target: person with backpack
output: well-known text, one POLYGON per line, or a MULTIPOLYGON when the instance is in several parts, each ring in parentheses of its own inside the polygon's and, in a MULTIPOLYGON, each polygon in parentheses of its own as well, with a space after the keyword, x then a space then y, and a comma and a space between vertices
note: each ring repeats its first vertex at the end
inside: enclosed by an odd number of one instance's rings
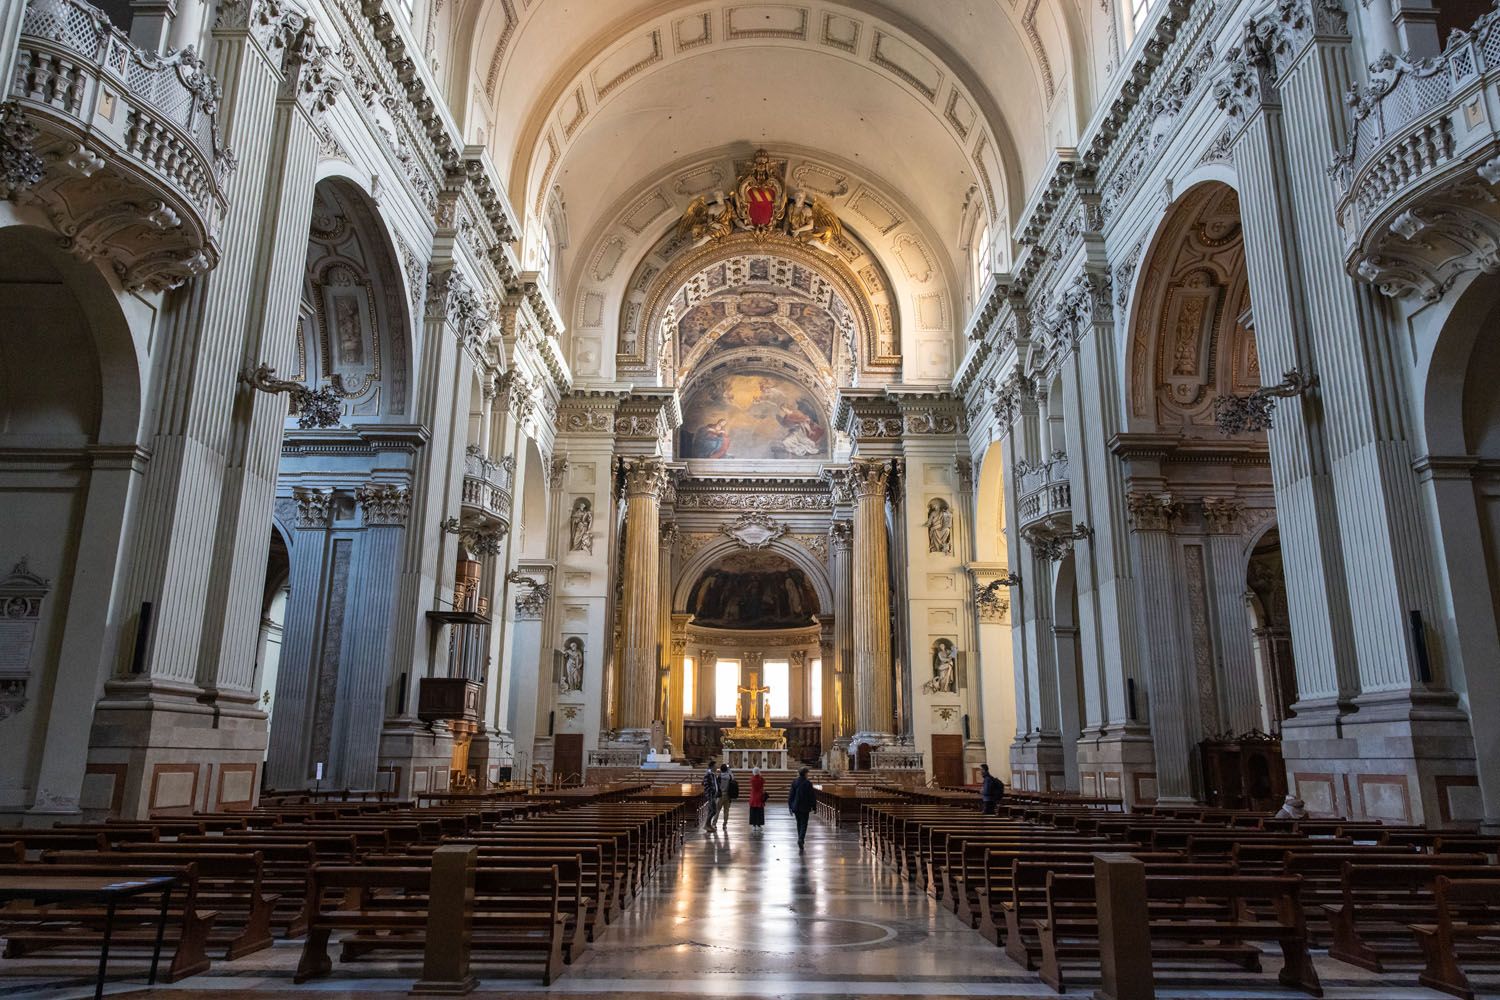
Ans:
POLYGON ((799 852, 803 849, 810 815, 816 807, 816 790, 808 777, 809 769, 803 766, 789 789, 788 806, 796 821, 799 852))
POLYGON ((980 794, 984 815, 994 815, 999 802, 1003 799, 1005 789, 1002 781, 991 774, 987 764, 981 764, 981 781, 980 794))
POLYGON ((723 829, 727 830, 731 802, 738 797, 739 789, 735 777, 726 763, 720 765, 717 777, 717 786, 718 794, 717 811, 722 820, 723 829))
POLYGON ((717 805, 719 796, 716 772, 711 761, 701 781, 703 793, 707 803, 707 816, 703 830, 708 831, 713 829, 717 811, 717 805))

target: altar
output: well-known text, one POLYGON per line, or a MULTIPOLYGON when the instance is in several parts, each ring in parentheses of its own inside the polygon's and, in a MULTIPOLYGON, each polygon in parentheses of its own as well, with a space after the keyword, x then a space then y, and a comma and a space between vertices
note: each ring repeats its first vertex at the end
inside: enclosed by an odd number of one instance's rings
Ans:
POLYGON ((749 718, 746 726, 740 704, 736 706, 736 726, 725 729, 722 734, 722 745, 724 760, 732 769, 747 769, 759 767, 765 770, 787 770, 787 743, 785 729, 769 726, 769 705, 765 703, 764 722, 761 716, 762 701, 771 689, 753 684, 737 688, 740 694, 749 696, 749 718))
POLYGON ((735 727, 723 730, 722 743, 724 761, 731 769, 738 770, 760 767, 764 770, 787 770, 787 743, 784 729, 766 726, 735 727))

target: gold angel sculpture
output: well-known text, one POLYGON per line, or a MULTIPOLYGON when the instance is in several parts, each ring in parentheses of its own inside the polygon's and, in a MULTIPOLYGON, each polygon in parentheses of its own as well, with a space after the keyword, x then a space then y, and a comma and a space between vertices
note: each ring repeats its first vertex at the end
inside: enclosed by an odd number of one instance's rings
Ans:
POLYGON ((711 202, 707 195, 701 195, 694 199, 681 218, 678 228, 679 234, 690 236, 694 241, 723 239, 733 231, 733 209, 720 195, 716 194, 711 202))
POLYGON ((803 243, 817 243, 826 248, 830 248, 833 240, 842 233, 841 223, 833 211, 821 200, 799 192, 788 207, 787 217, 790 235, 803 243))

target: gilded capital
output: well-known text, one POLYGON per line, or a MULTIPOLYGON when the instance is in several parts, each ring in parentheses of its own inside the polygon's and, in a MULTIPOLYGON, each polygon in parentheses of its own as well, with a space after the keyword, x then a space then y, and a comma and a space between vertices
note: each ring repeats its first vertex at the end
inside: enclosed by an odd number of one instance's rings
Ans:
POLYGON ((855 459, 850 463, 849 474, 849 482, 856 499, 865 499, 871 497, 884 497, 889 481, 892 466, 887 460, 855 459))
POLYGON ((624 469, 626 496, 650 496, 658 501, 666 490, 668 476, 665 464, 659 459, 651 458, 627 460, 624 469))

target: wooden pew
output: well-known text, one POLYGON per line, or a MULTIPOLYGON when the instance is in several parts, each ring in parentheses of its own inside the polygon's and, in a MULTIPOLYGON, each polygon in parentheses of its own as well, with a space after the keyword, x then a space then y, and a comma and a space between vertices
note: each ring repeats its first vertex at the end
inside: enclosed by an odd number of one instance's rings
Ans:
POLYGON ((1418 980, 1424 985, 1469 1000, 1474 1000, 1474 991, 1460 964, 1460 946, 1475 942, 1484 942, 1483 954, 1491 960, 1500 948, 1500 921, 1496 915, 1500 908, 1500 881, 1489 879, 1451 879, 1440 875, 1435 884, 1437 922, 1429 924, 1413 924, 1411 929, 1416 935, 1426 961, 1418 980))
MULTIPOLYGON (((1166 875, 1148 873, 1145 881, 1152 959, 1229 962, 1249 971, 1260 971, 1259 941, 1277 941, 1284 961, 1277 980, 1283 985, 1320 997, 1323 991, 1307 947, 1306 930, 1298 893, 1301 881, 1295 877, 1166 875), (1270 902, 1271 915, 1245 919, 1245 913, 1257 911, 1251 904, 1270 902)), ((1099 936, 1093 875, 1052 874, 1047 879, 1047 915, 1035 925, 1042 949, 1040 976, 1043 982, 1062 993, 1066 987, 1065 962, 1087 959, 1098 962, 1099 936)))
MULTIPOLYGON (((48 875, 119 876, 122 880, 145 875, 173 875, 180 879, 179 888, 174 891, 167 919, 164 947, 172 954, 162 979, 172 982, 209 970, 211 963, 206 950, 217 912, 197 905, 198 870, 195 864, 146 867, 122 867, 118 865, 49 865, 48 875)), ((6 939, 4 958, 19 957, 45 950, 61 949, 97 957, 101 947, 106 914, 103 906, 66 903, 24 906, 13 904, 0 910, 0 935, 6 939)), ((116 905, 111 938, 111 953, 118 949, 151 951, 156 941, 161 906, 153 897, 116 905)), ((36 873, 36 865, 0 865, 0 875, 26 875, 36 873)))
MULTIPOLYGON (((342 962, 376 951, 421 951, 424 945, 427 894, 431 877, 430 867, 342 867, 317 865, 313 870, 309 896, 308 931, 294 982, 299 983, 328 974, 333 967, 326 950, 333 930, 352 931, 343 940, 342 962)), ((488 868, 476 871, 472 950, 504 953, 510 962, 515 955, 529 955, 541 966, 543 985, 550 985, 562 973, 566 918, 560 911, 556 869, 488 868)))
POLYGON ((1440 922, 1435 885, 1439 877, 1467 880, 1500 880, 1500 867, 1485 865, 1483 855, 1419 855, 1400 864, 1353 862, 1344 863, 1341 873, 1341 904, 1325 906, 1333 932, 1329 957, 1372 971, 1385 972, 1391 963, 1421 961, 1420 945, 1410 925, 1432 925, 1440 922))
MULTIPOLYGON (((126 875, 139 868, 160 869, 193 865, 197 871, 196 902, 198 906, 215 911, 218 915, 206 940, 209 944, 223 946, 225 959, 235 959, 272 946, 271 914, 277 898, 263 891, 263 858, 259 852, 211 852, 203 849, 169 850, 117 852, 45 852, 40 859, 44 865, 117 870, 126 875)), ((161 847, 170 845, 135 845, 161 847)))

